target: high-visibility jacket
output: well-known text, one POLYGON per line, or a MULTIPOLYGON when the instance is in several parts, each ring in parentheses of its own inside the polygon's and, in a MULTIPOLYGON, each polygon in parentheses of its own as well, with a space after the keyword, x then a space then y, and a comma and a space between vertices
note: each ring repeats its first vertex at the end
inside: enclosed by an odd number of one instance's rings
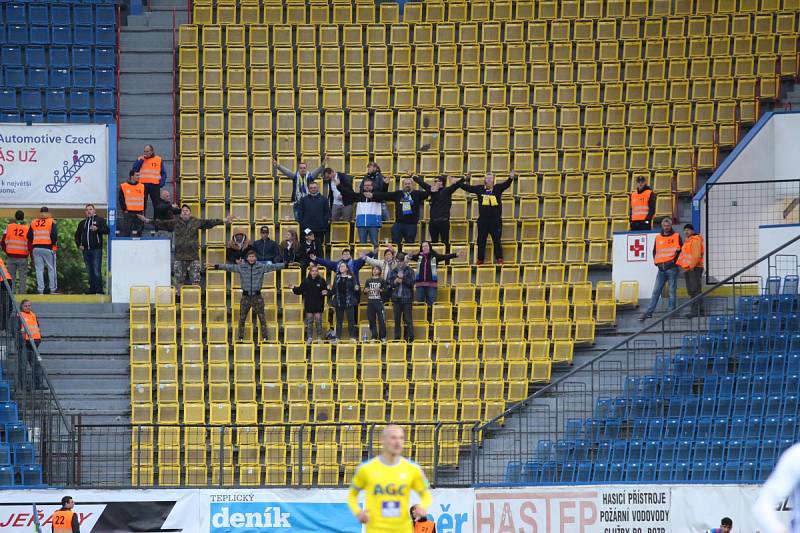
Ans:
POLYGON ((42 338, 41 335, 38 320, 34 312, 30 311, 29 312, 21 311, 20 316, 24 321, 30 333, 30 337, 23 327, 21 325, 21 331, 22 331, 24 340, 38 340, 42 338))
POLYGON ((657 234, 655 243, 654 264, 660 264, 675 260, 681 249, 680 237, 677 232, 674 232, 669 235, 657 234))
POLYGON ((123 193, 127 212, 143 212, 145 208, 145 189, 143 183, 132 184, 128 182, 124 182, 120 186, 123 193))
POLYGON ((4 278, 10 282, 12 278, 3 260, 0 257, 0 273, 4 278))
POLYGON ((680 254, 676 263, 680 267, 685 270, 689 270, 698 267, 703 267, 704 263, 704 243, 702 238, 699 234, 694 234, 686 240, 682 247, 680 254))
POLYGON ((414 522, 414 533, 435 533, 435 522, 427 520, 420 522, 414 522))
POLYGON ((52 520, 52 533, 73 533, 73 527, 72 527, 74 512, 70 510, 60 509, 53 513, 52 520))
POLYGON ((641 192, 637 191, 632 192, 630 197, 631 217, 631 221, 640 221, 647 220, 650 209, 649 205, 651 196, 653 194, 652 190, 648 188, 641 192))
POLYGON ((52 245, 51 233, 52 227, 54 223, 53 219, 48 217, 49 218, 38 218, 32 221, 31 226, 33 233, 32 245, 52 245))
POLYGON ((27 257, 30 253, 28 246, 28 241, 27 237, 29 228, 28 224, 10 223, 7 227, 5 238, 5 252, 11 257, 27 257))
POLYGON ((162 160, 160 156, 155 155, 149 158, 142 158, 142 165, 139 171, 139 182, 143 184, 160 184, 161 176, 162 160))

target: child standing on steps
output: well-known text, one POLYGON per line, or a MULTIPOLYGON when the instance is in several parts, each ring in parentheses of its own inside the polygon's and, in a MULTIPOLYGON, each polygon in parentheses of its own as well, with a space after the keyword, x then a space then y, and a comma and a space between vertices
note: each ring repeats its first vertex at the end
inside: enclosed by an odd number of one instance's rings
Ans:
POLYGON ((325 279, 319 276, 319 267, 316 265, 311 265, 309 271, 309 276, 305 278, 299 286, 292 286, 291 288, 294 294, 302 295, 304 304, 305 323, 306 331, 306 342, 311 343, 314 339, 316 330, 316 338, 322 341, 322 315, 324 308, 325 297, 328 295, 328 288, 325 279))

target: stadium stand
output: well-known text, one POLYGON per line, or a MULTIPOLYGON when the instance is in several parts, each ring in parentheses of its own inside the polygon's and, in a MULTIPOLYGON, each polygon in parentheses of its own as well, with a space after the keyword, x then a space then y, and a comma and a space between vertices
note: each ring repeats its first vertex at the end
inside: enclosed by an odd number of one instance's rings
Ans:
POLYGON ((728 481, 753 482, 766 480, 781 452, 796 442, 800 434, 797 417, 800 370, 797 276, 771 277, 763 295, 738 297, 735 314, 709 317, 707 331, 684 337, 682 346, 671 356, 659 356, 650 376, 626 378, 623 396, 598 398, 592 418, 567 420, 564 439, 556 441, 544 440, 538 441, 536 456, 525 462, 509 462, 506 468, 506 482, 527 484, 552 483, 639 481, 643 482, 728 481))
POLYGON ((30 442, 27 425, 19 420, 16 402, 11 400, 11 388, 7 381, 0 379, 0 487, 4 488, 21 487, 32 487, 42 485, 42 467, 38 463, 34 444, 30 442))
POLYGON ((3 84, 0 90, 0 122, 96 123, 113 123, 116 119, 117 47, 117 8, 114 1, 101 0, 73 3, 52 0, 33 3, 2 2, 2 23, 0 27, 3 84))
MULTIPOLYGON (((208 219, 233 215, 251 226, 267 224, 275 235, 294 228, 290 181, 273 175, 272 158, 293 168, 298 159, 317 160, 324 151, 333 167, 360 176, 371 159, 379 163, 393 190, 406 170, 425 176, 471 173, 476 183, 489 170, 502 178, 513 170, 520 176, 504 211, 504 266, 474 265, 474 251, 443 270, 430 324, 425 306, 415 307, 415 342, 304 344, 301 301, 287 287, 300 281, 299 268, 270 274, 262 292, 267 305, 269 343, 254 344, 249 324, 244 343, 232 343, 240 292, 224 273, 207 271, 205 288, 191 287, 158 289, 153 303, 147 290, 131 289, 131 402, 133 484, 208 484, 207 452, 212 460, 211 483, 336 485, 347 481, 368 448, 370 435, 362 424, 487 421, 527 396, 532 385, 549 382, 553 366, 571 363, 576 345, 594 341, 596 326, 615 323, 617 302, 611 282, 589 282, 589 267, 608 265, 611 232, 628 229, 628 194, 635 176, 645 175, 658 195, 657 218, 674 214, 677 194, 694 192, 698 174, 716 168, 719 150, 736 145, 742 126, 756 122, 762 102, 777 98, 781 78, 797 75, 797 1, 732 2, 602 1, 408 2, 401 20, 395 3, 261 0, 250 2, 194 2, 192 24, 181 26, 178 39, 180 198, 208 219), (319 435, 288 429, 332 420, 353 424, 319 435), (314 452, 298 458, 303 442, 314 452)), ((627 396, 599 401, 595 418, 574 424, 575 439, 542 443, 541 456, 507 466, 509 482, 711 479, 756 479, 745 455, 717 457, 718 445, 713 430, 739 423, 723 418, 717 401, 694 413, 690 377, 716 387, 725 375, 697 362, 701 352, 686 352, 686 359, 664 360, 647 383, 636 380, 627 396), (675 395, 681 413, 657 419, 656 408, 675 395), (662 457, 671 457, 668 470, 652 470, 651 440, 662 457), (673 456, 668 454, 667 424, 677 423, 673 456), (586 465, 608 451, 607 469, 586 465)), ((415 434, 410 454, 427 470, 434 464, 457 464, 465 436, 445 431, 436 436, 415 434)), ((472 248, 477 207, 460 192, 454 196, 452 248, 472 248)), ((225 230, 206 231, 205 263, 224 263, 225 230)), ((354 241, 348 224, 333 226, 329 258, 354 241)), ((360 336, 366 329, 364 308, 359 309, 360 336)))

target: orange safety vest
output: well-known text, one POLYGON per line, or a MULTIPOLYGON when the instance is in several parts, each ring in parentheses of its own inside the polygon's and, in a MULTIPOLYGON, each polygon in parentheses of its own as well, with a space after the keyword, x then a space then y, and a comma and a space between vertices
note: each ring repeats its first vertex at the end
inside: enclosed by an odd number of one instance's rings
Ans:
POLYGON ((27 234, 28 234, 29 226, 25 224, 15 223, 10 223, 7 227, 5 240, 6 248, 6 252, 11 255, 28 257, 29 253, 27 234))
POLYGON ((160 156, 155 155, 149 158, 141 158, 142 162, 142 165, 139 171, 140 178, 139 182, 143 184, 160 184, 161 176, 162 160, 160 156))
POLYGON ((647 219, 649 212, 649 203, 652 192, 651 188, 641 192, 636 191, 632 192, 630 197, 631 215, 631 221, 642 221, 647 219))
POLYGON ((32 245, 52 245, 51 234, 51 230, 54 222, 53 219, 48 217, 49 218, 38 218, 32 221, 31 225, 33 229, 33 238, 32 245))
POLYGON ((145 189, 143 184, 139 183, 135 185, 124 181, 120 186, 124 196, 127 210, 129 212, 143 212, 145 208, 145 189))
POLYGON ((414 522, 414 533, 431 533, 434 531, 435 523, 431 521, 425 521, 423 522, 414 522))
POLYGON ((674 232, 668 236, 661 234, 656 235, 654 264, 664 263, 675 260, 675 257, 679 252, 681 248, 680 243, 680 235, 676 232, 674 232))
POLYGON ((686 240, 682 248, 676 264, 680 267, 687 270, 690 268, 703 267, 704 265, 704 243, 701 235, 695 234, 686 240), (699 239, 700 251, 699 260, 692 255, 692 240, 699 239))
POLYGON ((35 313, 31 312, 20 311, 20 316, 24 321, 30 332, 30 338, 28 335, 24 328, 20 327, 25 341, 32 339, 37 340, 41 339, 40 327, 35 313))
POLYGON ((0 271, 7 281, 8 279, 9 283, 12 279, 12 278, 3 260, 0 257, 0 271))
POLYGON ((60 510, 54 512, 52 518, 52 533, 72 533, 72 529, 73 511, 60 509, 60 510))

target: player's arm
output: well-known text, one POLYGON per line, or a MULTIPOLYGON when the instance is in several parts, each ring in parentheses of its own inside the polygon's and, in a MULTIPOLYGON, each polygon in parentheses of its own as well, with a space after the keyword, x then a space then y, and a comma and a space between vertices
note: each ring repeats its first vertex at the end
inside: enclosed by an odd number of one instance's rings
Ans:
POLYGON ((428 510, 432 503, 432 496, 429 487, 429 483, 424 473, 418 466, 418 474, 412 482, 411 487, 420 497, 420 501, 418 505, 421 509, 419 511, 426 515, 428 510))
POLYGON ((365 510, 362 510, 358 503, 358 497, 364 486, 366 488, 365 479, 366 474, 365 474, 362 467, 359 467, 356 471, 352 479, 347 499, 347 504, 354 516, 362 523, 367 523, 368 520, 368 516, 365 510))
POLYGON ((780 503, 791 494, 794 488, 800 480, 800 446, 796 445, 783 454, 772 473, 766 481, 754 506, 754 510, 758 519, 764 527, 766 533, 784 533, 788 531, 786 526, 782 523, 776 510, 780 503))

